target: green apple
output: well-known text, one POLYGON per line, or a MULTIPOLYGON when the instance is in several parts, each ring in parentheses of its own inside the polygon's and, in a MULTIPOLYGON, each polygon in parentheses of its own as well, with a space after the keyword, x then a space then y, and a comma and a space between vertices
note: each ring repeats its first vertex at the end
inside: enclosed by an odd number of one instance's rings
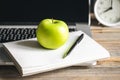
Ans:
POLYGON ((69 30, 67 25, 64 21, 52 19, 46 19, 42 20, 38 26, 37 31, 36 29, 36 34, 37 40, 40 44, 42 46, 49 49, 56 49, 60 47, 67 41, 69 33, 69 30))

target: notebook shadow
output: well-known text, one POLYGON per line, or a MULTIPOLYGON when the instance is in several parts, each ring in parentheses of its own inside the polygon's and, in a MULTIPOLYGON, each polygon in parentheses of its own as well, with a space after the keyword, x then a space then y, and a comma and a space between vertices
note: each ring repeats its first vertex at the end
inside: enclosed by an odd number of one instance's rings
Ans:
POLYGON ((45 49, 45 48, 41 46, 38 42, 33 40, 31 40, 27 41, 17 42, 17 46, 18 45, 25 47, 38 49, 45 49))

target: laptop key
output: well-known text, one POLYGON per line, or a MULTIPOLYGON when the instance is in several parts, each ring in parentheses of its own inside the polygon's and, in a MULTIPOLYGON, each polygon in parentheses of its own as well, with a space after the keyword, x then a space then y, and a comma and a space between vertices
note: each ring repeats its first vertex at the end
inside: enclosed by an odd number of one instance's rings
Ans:
POLYGON ((9 36, 9 41, 13 41, 14 37, 13 33, 12 35, 11 33, 9 36))

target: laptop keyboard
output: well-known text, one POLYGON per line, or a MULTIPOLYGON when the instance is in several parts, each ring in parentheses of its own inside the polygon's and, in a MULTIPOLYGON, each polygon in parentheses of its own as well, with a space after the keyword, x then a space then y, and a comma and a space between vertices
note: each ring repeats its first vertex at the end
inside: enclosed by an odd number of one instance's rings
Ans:
POLYGON ((0 43, 8 42, 13 41, 21 40, 25 39, 34 38, 36 37, 35 32, 36 34, 36 28, 1 28, 0 31, 0 43))
MULTIPOLYGON (((35 38, 36 36, 36 28, 0 28, 0 43, 3 43, 13 41, 22 40, 26 39, 35 38)), ((68 30, 71 31, 69 32, 77 30, 73 28, 72 28, 68 30)))

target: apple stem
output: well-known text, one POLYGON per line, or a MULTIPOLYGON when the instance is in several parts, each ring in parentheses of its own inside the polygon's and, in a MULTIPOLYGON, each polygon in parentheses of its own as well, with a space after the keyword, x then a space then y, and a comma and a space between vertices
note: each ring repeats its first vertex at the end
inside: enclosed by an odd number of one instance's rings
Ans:
POLYGON ((53 17, 52 19, 52 23, 55 23, 53 21, 53 17))

